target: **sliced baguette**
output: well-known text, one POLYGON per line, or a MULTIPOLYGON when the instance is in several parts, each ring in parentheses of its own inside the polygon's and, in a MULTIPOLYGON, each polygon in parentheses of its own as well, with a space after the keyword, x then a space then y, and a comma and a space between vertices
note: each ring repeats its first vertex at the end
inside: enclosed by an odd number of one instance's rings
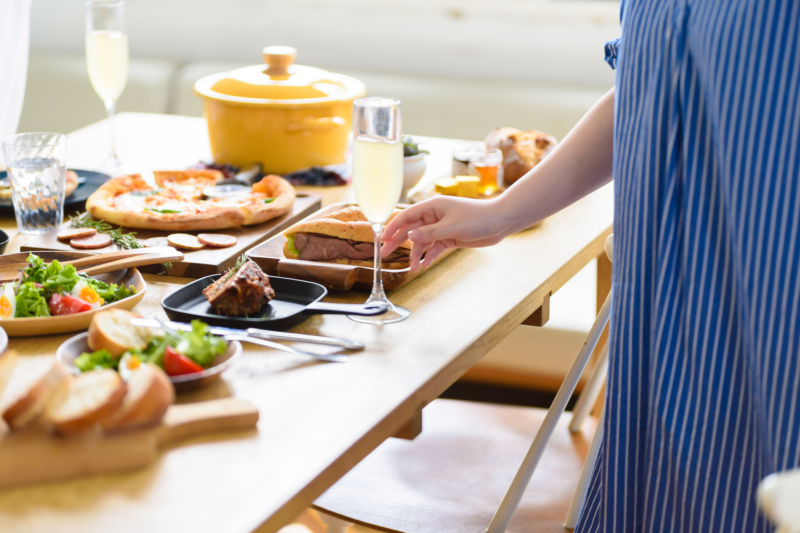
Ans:
POLYGON ((72 434, 90 429, 100 421, 115 412, 121 406, 128 387, 116 371, 108 369, 85 372, 71 380, 66 394, 58 401, 52 402, 48 407, 45 415, 59 433, 66 434, 72 434))
POLYGON ((8 400, 4 399, 3 418, 11 429, 20 429, 37 419, 54 400, 63 395, 68 386, 71 377, 63 366, 55 361, 46 372, 37 375, 34 372, 32 380, 29 372, 27 376, 21 376, 22 372, 14 372, 14 376, 10 380, 8 395, 8 400))
POLYGON ((169 406, 174 402, 175 396, 174 388, 167 376, 161 368, 152 364, 146 364, 132 372, 127 385, 128 389, 121 406, 112 414, 101 422, 103 427, 107 431, 114 431, 134 428, 158 423, 163 417, 169 406))
POLYGON ((9 350, 4 353, 0 354, 0 397, 2 397, 5 387, 14 369, 17 359, 17 352, 13 350, 9 350))
POLYGON ((119 309, 109 309, 95 314, 90 324, 87 342, 90 349, 94 351, 106 349, 115 357, 119 357, 132 348, 145 348, 150 340, 159 333, 163 335, 161 331, 140 326, 135 326, 130 323, 131 318, 141 318, 141 315, 119 309))

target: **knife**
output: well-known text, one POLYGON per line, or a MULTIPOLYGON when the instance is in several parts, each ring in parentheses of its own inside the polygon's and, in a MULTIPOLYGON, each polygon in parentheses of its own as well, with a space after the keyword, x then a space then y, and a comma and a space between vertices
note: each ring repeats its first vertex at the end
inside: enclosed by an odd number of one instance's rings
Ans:
MULTIPOLYGON (((214 326, 209 326, 210 333, 217 335, 241 335, 268 340, 277 340, 325 345, 338 347, 356 351, 364 349, 364 344, 359 342, 336 338, 312 335, 271 331, 255 328, 249 328, 245 330, 214 326)), ((151 328, 161 328, 161 325, 157 319, 131 318, 131 324, 151 328)), ((174 329, 184 331, 191 331, 191 325, 185 323, 166 321, 167 326, 174 329)))

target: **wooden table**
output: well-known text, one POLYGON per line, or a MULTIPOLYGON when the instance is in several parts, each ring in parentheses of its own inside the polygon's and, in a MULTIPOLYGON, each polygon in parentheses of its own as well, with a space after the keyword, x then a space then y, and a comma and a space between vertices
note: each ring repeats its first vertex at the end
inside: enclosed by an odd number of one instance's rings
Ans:
MULTIPOLYGON (((244 358, 215 387, 178 399, 190 401, 233 395, 254 402, 261 414, 257 432, 200 440, 167 451, 155 466, 139 471, 0 492, 0 531, 10 532, 226 532, 275 531, 288 522, 383 441, 398 433, 414 434, 422 408, 440 394, 602 250, 612 222, 612 190, 607 186, 544 222, 543 226, 514 235, 493 248, 459 251, 389 297, 413 311, 408 321, 381 327, 358 324, 342 316, 314 316, 294 331, 362 340, 368 348, 345 364, 321 364, 270 350, 247 348, 244 358)), ((120 157, 143 169, 182 168, 208 155, 208 142, 203 119, 139 114, 120 114, 117 124, 120 157)), ((69 135, 69 166, 93 168, 106 152, 106 125, 100 122, 69 135)), ((68 334, 48 337, 12 339, 10 347, 20 352, 22 364, 34 364, 39 358, 50 358, 68 334)), ((158 302, 188 279, 147 275, 148 288, 144 300, 135 308, 143 314, 165 316, 158 302)), ((429 181, 449 168, 448 140, 425 139, 431 149, 429 181)), ((349 186, 325 190, 325 203, 353 198, 349 186)), ((329 301, 360 302, 368 296, 363 292, 332 294, 329 301)), ((15 234, 13 220, 0 218, 0 227, 15 234)), ((13 252, 26 239, 15 235, 7 252, 13 252)))

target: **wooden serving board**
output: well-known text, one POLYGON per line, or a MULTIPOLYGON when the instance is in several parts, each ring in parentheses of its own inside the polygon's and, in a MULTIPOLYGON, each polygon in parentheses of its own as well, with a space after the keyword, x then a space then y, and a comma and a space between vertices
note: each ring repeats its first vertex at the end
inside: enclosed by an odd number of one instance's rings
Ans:
MULTIPOLYGON (((288 259, 284 257, 283 250, 286 239, 281 232, 250 251, 247 255, 256 262, 268 275, 272 275, 315 282, 334 290, 371 290, 373 282, 373 268, 351 265, 288 259)), ((411 272, 409 267, 404 269, 381 269, 383 282, 385 290, 394 290, 404 285, 426 271, 411 272)), ((307 217, 306 220, 315 220, 353 204, 339 203, 330 205, 307 217)), ((432 263, 431 268, 457 249, 448 249, 432 263)))
MULTIPOLYGON (((235 228, 215 231, 210 230, 173 232, 157 230, 133 229, 139 241, 155 237, 166 237, 173 233, 219 233, 236 236, 237 244, 228 248, 204 248, 198 251, 181 250, 185 256, 183 261, 174 263, 168 275, 198 278, 220 273, 234 265, 238 257, 246 251, 277 234, 321 208, 321 194, 298 192, 292 210, 281 217, 253 226, 243 226, 235 228)), ((61 229, 68 227, 69 223, 65 222, 62 227, 48 232, 20 247, 22 251, 52 250, 57 251, 77 251, 66 242, 59 241, 56 236, 61 229)), ((146 273, 159 273, 164 269, 159 265, 152 265, 138 269, 146 273)), ((116 248, 113 244, 107 247, 88 251, 94 253, 102 253, 112 251, 116 248)))
POLYGON ((216 400, 170 406, 160 425, 148 428, 108 435, 99 432, 71 437, 59 437, 46 433, 42 427, 32 427, 19 432, 5 434, 0 440, 0 489, 98 474, 116 472, 144 467, 155 461, 162 448, 192 437, 234 430, 246 430, 255 428, 259 415, 257 410, 250 402, 227 398, 216 400))

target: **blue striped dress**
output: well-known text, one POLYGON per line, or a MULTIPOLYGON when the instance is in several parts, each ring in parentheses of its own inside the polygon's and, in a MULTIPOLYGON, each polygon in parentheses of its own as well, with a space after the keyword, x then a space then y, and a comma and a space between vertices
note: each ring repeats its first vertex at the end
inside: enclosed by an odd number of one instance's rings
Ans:
POLYGON ((760 480, 770 473, 800 466, 800 137, 800 0, 622 0, 622 39, 607 46, 609 63, 617 66, 614 147, 615 204, 614 300, 604 442, 577 532, 766 532, 773 530, 756 506, 755 491, 760 480))

